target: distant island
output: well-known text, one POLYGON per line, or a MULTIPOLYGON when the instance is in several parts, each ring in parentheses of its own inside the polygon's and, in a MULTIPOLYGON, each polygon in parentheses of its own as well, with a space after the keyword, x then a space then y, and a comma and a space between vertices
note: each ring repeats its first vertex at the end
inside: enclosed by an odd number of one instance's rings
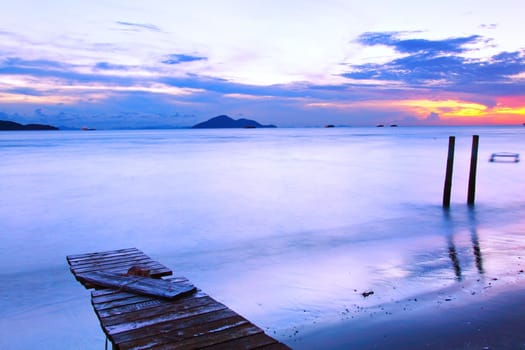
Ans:
POLYGON ((237 120, 231 118, 225 115, 221 115, 210 119, 204 122, 199 123, 191 127, 196 129, 217 128, 276 128, 276 125, 262 125, 254 120, 246 119, 242 118, 237 120))
POLYGON ((30 130, 59 130, 59 128, 53 126, 40 124, 27 124, 25 125, 21 124, 11 121, 0 120, 0 131, 9 131, 30 130))

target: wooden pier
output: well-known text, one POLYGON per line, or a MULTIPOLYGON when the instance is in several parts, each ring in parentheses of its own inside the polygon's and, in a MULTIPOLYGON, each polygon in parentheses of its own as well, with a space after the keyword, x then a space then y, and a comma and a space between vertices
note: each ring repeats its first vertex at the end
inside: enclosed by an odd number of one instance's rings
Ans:
POLYGON ((185 277, 165 277, 172 275, 172 271, 149 257, 136 248, 67 256, 71 271, 77 280, 87 288, 98 288, 91 292, 91 301, 102 328, 114 349, 262 349, 274 350, 290 348, 267 335, 259 328, 246 319, 191 285, 185 277), (129 291, 134 282, 155 282, 151 280, 155 278, 164 289, 167 283, 170 289, 185 291, 180 296, 167 298, 141 291, 137 293, 129 291), (91 280, 87 281, 84 277, 91 273, 95 275, 100 272, 105 276, 115 274, 132 280, 130 285, 121 285, 117 288, 102 288, 91 280), (148 270, 148 277, 140 276, 125 277, 130 269, 138 266, 148 270))

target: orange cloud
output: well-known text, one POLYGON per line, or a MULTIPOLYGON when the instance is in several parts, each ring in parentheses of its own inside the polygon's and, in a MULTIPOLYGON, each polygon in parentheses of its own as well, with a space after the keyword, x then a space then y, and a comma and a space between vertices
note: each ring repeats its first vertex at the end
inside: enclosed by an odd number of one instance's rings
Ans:
POLYGON ((417 114, 420 118, 424 119, 431 113, 437 113, 441 119, 448 120, 453 120, 459 123, 484 123, 501 123, 508 124, 521 123, 525 114, 525 100, 522 98, 514 98, 501 98, 496 105, 492 107, 482 104, 456 100, 413 100, 396 102, 395 104, 407 107, 417 114))
POLYGON ((425 99, 421 100, 406 100, 393 102, 393 105, 407 107, 420 117, 425 118, 431 113, 436 113, 445 118, 450 117, 454 118, 461 117, 479 117, 484 115, 487 111, 488 107, 482 104, 455 100, 428 100, 425 99))
POLYGON ((457 124, 515 124, 524 122, 525 116, 525 98, 521 97, 504 97, 499 99, 496 105, 491 107, 481 103, 451 99, 436 100, 426 99, 392 100, 373 100, 350 102, 313 102, 306 104, 307 107, 316 108, 350 109, 357 108, 368 108, 376 110, 401 110, 408 114, 417 116, 421 120, 427 119, 430 114, 438 114, 441 121, 457 124))

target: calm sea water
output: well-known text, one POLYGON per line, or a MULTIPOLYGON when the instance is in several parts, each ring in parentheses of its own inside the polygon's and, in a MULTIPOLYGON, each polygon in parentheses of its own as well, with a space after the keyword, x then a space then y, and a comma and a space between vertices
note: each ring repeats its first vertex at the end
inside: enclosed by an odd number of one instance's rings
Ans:
POLYGON ((481 295, 488 285, 482 282, 496 276, 501 285, 525 283, 514 275, 520 268, 524 248, 525 163, 492 163, 487 160, 493 152, 515 152, 525 156, 525 127, 401 127, 387 128, 284 129, 54 132, 0 132, 0 333, 0 349, 61 348, 101 349, 105 339, 90 305, 89 293, 70 274, 65 255, 132 247, 136 247, 174 270, 175 275, 185 276, 204 291, 239 312, 277 338, 300 348, 300 333, 360 316, 359 312, 460 285, 481 295), (451 211, 443 212, 441 205, 449 134, 456 136, 456 149, 451 211), (480 134, 476 206, 468 210, 466 200, 472 134, 480 134), (363 291, 374 291, 373 297, 362 298, 363 291))

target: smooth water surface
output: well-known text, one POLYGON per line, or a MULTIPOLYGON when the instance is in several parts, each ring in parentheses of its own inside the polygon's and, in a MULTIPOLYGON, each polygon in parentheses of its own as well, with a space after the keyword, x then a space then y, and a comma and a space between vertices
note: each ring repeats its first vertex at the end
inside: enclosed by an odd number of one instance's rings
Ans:
POLYGON ((65 255, 132 247, 140 249, 266 330, 270 334, 294 347, 303 332, 357 317, 363 309, 369 310, 427 293, 446 291, 459 285, 468 290, 463 295, 483 294, 487 286, 524 284, 519 274, 525 243, 523 212, 525 208, 524 163, 492 163, 487 160, 493 152, 515 152, 525 156, 525 128, 521 127, 403 127, 375 128, 110 131, 0 132, 0 283, 0 349, 53 348, 101 349, 105 340, 89 301, 89 293, 70 275, 65 255), (449 135, 457 136, 451 210, 444 212, 441 207, 449 135), (472 134, 480 134, 476 205, 472 210, 466 204, 472 134), (372 297, 364 298, 360 293, 374 291, 372 297))

